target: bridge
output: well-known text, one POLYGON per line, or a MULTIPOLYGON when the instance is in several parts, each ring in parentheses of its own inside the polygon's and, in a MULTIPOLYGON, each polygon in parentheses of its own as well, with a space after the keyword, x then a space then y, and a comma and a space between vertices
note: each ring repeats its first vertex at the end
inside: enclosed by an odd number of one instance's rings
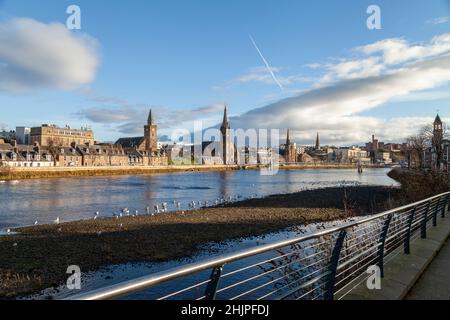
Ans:
POLYGON ((170 299, 183 300, 235 300, 239 299, 256 300, 297 300, 386 299, 390 300, 407 299, 450 299, 450 277, 447 273, 450 268, 450 216, 448 210, 450 191, 427 199, 374 215, 354 218, 338 225, 294 238, 251 248, 134 279, 107 287, 69 297, 76 300, 91 300, 125 298, 140 298, 160 300, 170 299))

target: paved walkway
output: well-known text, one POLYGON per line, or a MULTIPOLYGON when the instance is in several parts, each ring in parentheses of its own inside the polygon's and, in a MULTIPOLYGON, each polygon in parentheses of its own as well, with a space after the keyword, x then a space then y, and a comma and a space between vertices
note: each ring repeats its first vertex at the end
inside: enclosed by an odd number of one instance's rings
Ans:
POLYGON ((419 279, 410 291, 406 297, 407 300, 450 300, 450 238, 448 238, 445 244, 419 279))

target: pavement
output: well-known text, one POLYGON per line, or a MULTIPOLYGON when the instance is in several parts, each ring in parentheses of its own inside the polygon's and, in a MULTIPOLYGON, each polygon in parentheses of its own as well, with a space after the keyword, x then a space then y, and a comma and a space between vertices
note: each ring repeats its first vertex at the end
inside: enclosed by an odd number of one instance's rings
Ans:
POLYGON ((450 300, 450 239, 447 239, 447 241, 425 271, 414 285, 406 297, 406 300, 450 300))
POLYGON ((448 213, 445 218, 439 218, 437 227, 430 227, 427 231, 427 239, 417 239, 411 243, 411 251, 408 255, 401 253, 386 264, 384 269, 385 277, 381 279, 381 290, 372 289, 368 289, 365 282, 362 282, 346 295, 342 297, 336 297, 346 300, 392 300, 415 299, 420 300, 443 299, 450 299, 450 216, 448 213))

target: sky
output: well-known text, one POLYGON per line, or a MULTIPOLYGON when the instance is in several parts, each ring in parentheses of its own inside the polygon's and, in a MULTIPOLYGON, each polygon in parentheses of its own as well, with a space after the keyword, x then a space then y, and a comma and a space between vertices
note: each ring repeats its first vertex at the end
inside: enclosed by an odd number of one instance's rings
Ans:
POLYGON ((91 126, 98 141, 113 141, 120 137, 142 135, 149 108, 153 110, 162 140, 180 128, 192 129, 194 120, 202 121, 203 127, 213 126, 221 121, 224 103, 228 106, 231 128, 279 129, 282 136, 287 128, 291 128, 291 139, 300 144, 313 144, 318 131, 322 142, 337 145, 363 144, 374 134, 381 140, 400 142, 426 124, 432 122, 438 110, 443 120, 450 119, 450 0, 398 0, 394 1, 336 0, 264 0, 227 0, 215 1, 193 0, 71 0, 0 0, 0 128, 13 129, 17 126, 37 126, 44 122, 74 127, 91 126), (75 4, 81 9, 81 30, 69 30, 66 25, 68 6, 75 4), (366 9, 371 5, 377 5, 381 11, 381 29, 369 29, 366 22, 370 15, 366 9))

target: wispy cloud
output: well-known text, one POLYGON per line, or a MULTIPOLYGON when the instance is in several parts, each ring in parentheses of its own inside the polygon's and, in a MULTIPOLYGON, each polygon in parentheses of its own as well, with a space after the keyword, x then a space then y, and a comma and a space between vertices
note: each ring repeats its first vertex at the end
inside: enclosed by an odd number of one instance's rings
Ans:
POLYGON ((62 23, 53 23, 47 24, 28 18, 15 18, 0 24, 0 91, 21 92, 43 88, 72 89, 93 81, 99 64, 98 49, 98 42, 88 35, 71 33, 62 23))
POLYGON ((448 16, 441 16, 443 17, 439 17, 432 19, 428 20, 427 23, 435 25, 448 23, 450 21, 450 17, 448 16))
POLYGON ((144 125, 150 108, 152 109, 152 114, 155 118, 157 124, 160 129, 165 129, 177 127, 184 123, 195 120, 207 119, 209 116, 223 112, 224 104, 218 103, 209 105, 196 107, 189 109, 175 109, 158 106, 130 105, 120 106, 100 107, 86 108, 76 113, 78 118, 87 120, 98 124, 102 124, 110 129, 124 134, 137 135, 142 135, 144 125))

